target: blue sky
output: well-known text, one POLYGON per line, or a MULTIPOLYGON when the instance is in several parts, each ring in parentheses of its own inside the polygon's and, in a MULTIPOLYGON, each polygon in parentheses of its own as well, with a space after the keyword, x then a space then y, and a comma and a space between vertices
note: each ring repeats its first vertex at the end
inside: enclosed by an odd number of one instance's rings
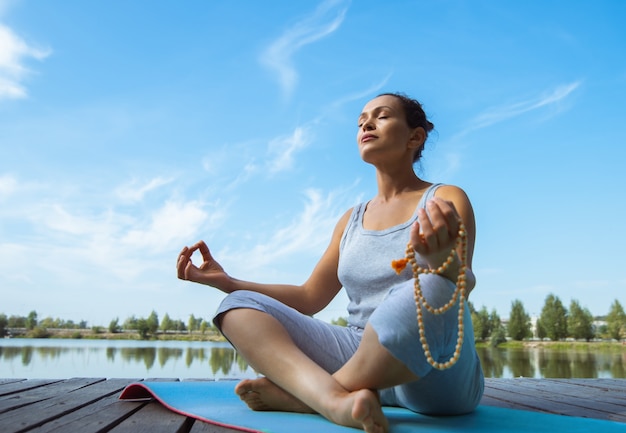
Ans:
MULTIPOLYGON (((606 314, 615 298, 625 305, 626 181, 626 1, 582 1, 275 1, 61 1, 0 0, 0 313, 25 315, 29 312, 105 326, 115 317, 146 316, 152 311, 186 321, 190 314, 208 319, 224 295, 214 289, 177 280, 174 263, 181 248, 203 238, 229 273, 239 278, 263 282, 304 282, 326 246, 336 221, 346 209, 375 195, 374 170, 359 159, 355 138, 357 117, 366 101, 383 91, 402 91, 421 100, 435 127, 418 170, 425 180, 460 185, 472 199, 478 221, 474 268, 479 283, 469 300, 507 317, 513 300, 520 299, 531 314, 539 314, 548 293, 556 294, 567 306, 574 298, 595 315, 606 314)), ((319 317, 328 320, 345 315, 346 297, 341 293, 319 317)))

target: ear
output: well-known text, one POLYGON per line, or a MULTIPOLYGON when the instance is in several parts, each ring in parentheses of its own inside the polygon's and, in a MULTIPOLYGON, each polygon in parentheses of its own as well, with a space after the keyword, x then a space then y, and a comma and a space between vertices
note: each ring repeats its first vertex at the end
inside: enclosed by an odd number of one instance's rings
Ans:
POLYGON ((413 131, 410 136, 408 144, 409 148, 417 148, 422 147, 424 143, 426 138, 426 133, 423 127, 418 127, 413 130, 413 131))

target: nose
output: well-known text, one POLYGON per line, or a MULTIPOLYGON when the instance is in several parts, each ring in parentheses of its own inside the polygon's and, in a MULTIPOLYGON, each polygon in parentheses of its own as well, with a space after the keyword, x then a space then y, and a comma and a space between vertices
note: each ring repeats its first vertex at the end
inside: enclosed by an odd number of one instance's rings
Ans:
POLYGON ((375 129, 374 123, 372 122, 370 118, 366 118, 368 119, 363 120, 361 127, 363 131, 370 131, 374 129, 375 129))

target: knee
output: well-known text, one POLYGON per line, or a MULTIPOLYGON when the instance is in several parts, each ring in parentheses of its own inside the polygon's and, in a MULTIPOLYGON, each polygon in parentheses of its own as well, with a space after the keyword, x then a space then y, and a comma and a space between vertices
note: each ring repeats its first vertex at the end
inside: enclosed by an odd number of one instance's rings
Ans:
POLYGON ((246 324, 249 324, 253 320, 251 316, 254 314, 255 310, 244 308, 234 308, 236 309, 231 309, 224 312, 215 317, 214 323, 227 338, 238 329, 246 324))

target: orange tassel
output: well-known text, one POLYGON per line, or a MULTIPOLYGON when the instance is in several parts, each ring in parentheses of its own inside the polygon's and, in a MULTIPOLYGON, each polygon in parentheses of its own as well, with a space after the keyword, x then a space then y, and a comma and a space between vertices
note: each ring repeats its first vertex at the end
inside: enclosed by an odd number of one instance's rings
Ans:
POLYGON ((405 269, 408 262, 408 258, 401 258, 403 259, 393 260, 392 261, 391 265, 397 274, 399 274, 405 269))

